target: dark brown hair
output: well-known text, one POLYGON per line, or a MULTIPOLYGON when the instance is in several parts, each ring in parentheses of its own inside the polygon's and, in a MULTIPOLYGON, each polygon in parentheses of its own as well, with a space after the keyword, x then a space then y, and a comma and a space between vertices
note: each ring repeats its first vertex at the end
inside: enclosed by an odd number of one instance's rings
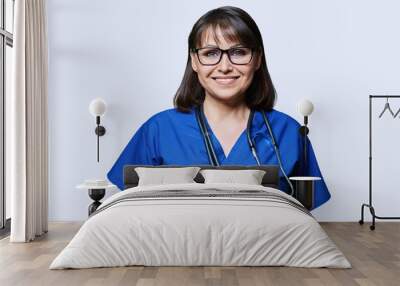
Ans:
POLYGON ((225 6, 210 11, 203 15, 194 25, 188 39, 188 59, 184 75, 181 83, 174 97, 174 105, 180 112, 189 112, 192 107, 202 105, 205 95, 204 89, 201 85, 198 79, 197 73, 192 69, 190 53, 194 49, 200 44, 205 31, 210 28, 214 31, 214 38, 216 29, 221 29, 226 39, 233 40, 237 40, 242 44, 256 49, 256 54, 261 55, 261 64, 259 69, 255 73, 251 84, 246 92, 245 99, 247 106, 252 109, 259 110, 269 110, 273 108, 276 100, 276 93, 267 68, 262 37, 260 32, 255 22, 248 13, 239 8, 230 6, 225 6))

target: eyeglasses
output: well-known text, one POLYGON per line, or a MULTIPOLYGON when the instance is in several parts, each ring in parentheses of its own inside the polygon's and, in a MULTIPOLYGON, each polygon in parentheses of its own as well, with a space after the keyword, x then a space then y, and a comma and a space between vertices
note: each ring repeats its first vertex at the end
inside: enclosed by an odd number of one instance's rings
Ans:
POLYGON ((227 53, 229 59, 232 64, 239 65, 245 65, 250 63, 252 59, 253 55, 253 48, 241 47, 235 47, 228 49, 224 50, 216 47, 207 47, 203 48, 192 49, 192 51, 196 53, 199 61, 203 65, 209 66, 218 64, 221 60, 224 53, 227 53))

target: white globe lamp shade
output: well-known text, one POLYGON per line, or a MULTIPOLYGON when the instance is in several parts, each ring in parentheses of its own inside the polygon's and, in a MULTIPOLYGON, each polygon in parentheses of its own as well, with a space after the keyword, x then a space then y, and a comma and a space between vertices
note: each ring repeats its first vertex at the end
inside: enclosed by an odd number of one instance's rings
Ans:
POLYGON ((312 102, 306 99, 302 99, 298 104, 298 112, 304 116, 308 116, 313 112, 314 108, 314 106, 312 102))
POLYGON ((106 111, 107 106, 105 101, 104 100, 100 98, 95 98, 97 99, 92 100, 89 106, 89 110, 92 115, 96 117, 97 116, 103 116, 106 111))

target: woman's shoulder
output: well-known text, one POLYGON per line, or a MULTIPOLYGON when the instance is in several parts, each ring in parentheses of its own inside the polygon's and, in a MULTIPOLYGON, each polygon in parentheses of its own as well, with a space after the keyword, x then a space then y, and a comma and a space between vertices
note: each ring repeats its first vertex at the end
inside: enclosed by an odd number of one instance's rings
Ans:
POLYGON ((150 122, 152 120, 162 120, 164 119, 181 117, 183 118, 192 116, 193 110, 192 108, 190 112, 182 112, 180 111, 176 108, 169 108, 156 113, 149 118, 150 122))
POLYGON ((182 112, 180 111, 176 108, 170 108, 158 112, 151 116, 144 124, 149 126, 160 125, 164 125, 175 121, 184 122, 183 120, 188 119, 193 117, 193 109, 190 110, 190 112, 182 112))
POLYGON ((296 119, 289 115, 283 112, 279 111, 275 109, 272 109, 269 113, 272 121, 273 120, 279 121, 282 123, 286 123, 284 124, 289 125, 295 127, 300 127, 301 125, 296 119))

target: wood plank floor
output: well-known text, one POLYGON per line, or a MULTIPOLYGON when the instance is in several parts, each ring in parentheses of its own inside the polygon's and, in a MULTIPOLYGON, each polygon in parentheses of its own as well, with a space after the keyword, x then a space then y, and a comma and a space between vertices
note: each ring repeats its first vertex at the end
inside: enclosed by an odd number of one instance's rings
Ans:
POLYGON ((49 233, 31 243, 25 244, 10 244, 8 237, 0 241, 0 286, 35 285, 66 285, 70 286, 81 285, 130 285, 143 286, 164 285, 169 286, 192 285, 206 286, 219 285, 233 286, 291 285, 355 285, 368 286, 372 285, 383 286, 400 285, 400 222, 378 222, 376 231, 369 231, 368 224, 361 226, 356 223, 320 223, 328 234, 343 252, 352 264, 353 268, 348 270, 338 269, 313 269, 282 267, 129 267, 74 270, 48 270, 48 266, 55 257, 66 245, 80 227, 81 223, 51 223, 49 233))

